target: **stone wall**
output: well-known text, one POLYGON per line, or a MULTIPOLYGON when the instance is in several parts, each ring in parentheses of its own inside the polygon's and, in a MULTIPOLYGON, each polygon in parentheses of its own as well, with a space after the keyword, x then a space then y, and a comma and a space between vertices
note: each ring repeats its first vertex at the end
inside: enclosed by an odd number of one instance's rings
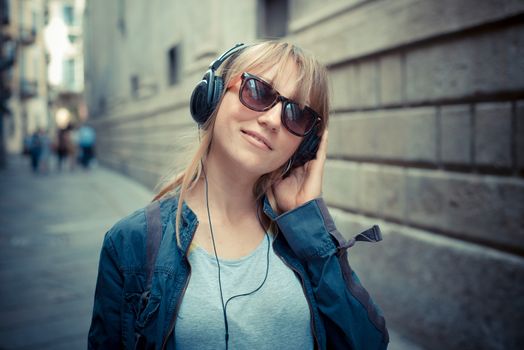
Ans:
MULTIPOLYGON (((524 299, 524 40, 524 2, 516 0, 498 1, 451 0, 339 1, 290 0, 289 5, 288 38, 316 54, 329 68, 332 85, 332 115, 324 191, 341 231, 349 236, 378 221, 383 231, 384 242, 373 245, 360 244, 351 250, 350 262, 384 311, 389 326, 426 349, 523 349, 524 299)), ((235 42, 250 42, 256 38, 258 1, 141 2, 125 4, 127 36, 122 35, 116 25, 120 10, 109 6, 102 0, 88 2, 87 68, 88 96, 92 120, 99 132, 99 157, 102 162, 152 186, 173 162, 186 140, 180 135, 196 133, 187 105, 191 91, 212 59, 235 42), (167 85, 165 59, 167 48, 180 43, 182 55, 182 80, 178 85, 167 85), (142 95, 130 97, 129 75, 139 74, 147 84, 142 95), (100 97, 106 98, 105 108, 100 108, 100 97)))
POLYGON ((524 3, 516 1, 497 2, 491 1, 369 1, 348 3, 345 13, 335 4, 322 7, 324 19, 314 11, 292 22, 294 40, 315 52, 329 65, 333 84, 333 117, 330 127, 330 158, 326 166, 325 195, 329 204, 336 209, 337 222, 344 232, 355 232, 380 220, 385 239, 381 245, 355 248, 350 259, 364 282, 373 292, 392 325, 401 325, 399 331, 427 349, 517 349, 524 345, 520 329, 524 323, 524 182, 522 178, 522 101, 524 89, 524 29, 522 23, 524 3))

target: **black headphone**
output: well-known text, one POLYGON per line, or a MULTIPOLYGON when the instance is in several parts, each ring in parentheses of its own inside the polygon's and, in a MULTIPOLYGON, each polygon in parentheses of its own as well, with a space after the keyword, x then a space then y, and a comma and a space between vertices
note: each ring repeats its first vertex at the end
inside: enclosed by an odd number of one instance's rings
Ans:
MULTIPOLYGON (((209 65, 208 69, 201 80, 193 90, 190 101, 190 111, 193 118, 200 126, 204 125, 216 108, 224 90, 224 82, 222 77, 214 74, 220 65, 225 62, 228 58, 249 46, 242 43, 238 43, 233 47, 226 51, 209 65)), ((285 175, 289 175, 289 171, 304 164, 310 160, 315 158, 320 142, 320 138, 317 134, 319 130, 319 124, 316 124, 309 134, 305 136, 298 149, 292 157, 285 171, 285 175)))
POLYGON ((202 79, 195 88, 192 93, 190 103, 190 109, 192 117, 200 126, 206 123, 206 122, 215 109, 222 95, 224 88, 224 82, 222 76, 216 76, 215 73, 219 66, 227 59, 231 56, 249 46, 242 43, 238 43, 232 48, 223 53, 222 55, 212 62, 202 79))

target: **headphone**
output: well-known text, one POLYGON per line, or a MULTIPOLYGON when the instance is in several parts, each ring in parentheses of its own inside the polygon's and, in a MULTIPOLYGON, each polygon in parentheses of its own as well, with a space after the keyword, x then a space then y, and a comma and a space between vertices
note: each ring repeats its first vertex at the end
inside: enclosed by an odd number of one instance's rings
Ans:
POLYGON ((219 57, 211 63, 208 69, 202 79, 193 90, 190 102, 190 109, 193 119, 201 126, 206 123, 206 122, 215 109, 223 93, 224 87, 224 82, 222 77, 214 74, 221 64, 231 56, 249 46, 242 43, 239 43, 225 52, 219 57))
MULTIPOLYGON (((224 91, 224 82, 222 77, 215 74, 217 69, 230 57, 246 48, 251 46, 239 43, 229 49, 211 63, 201 81, 197 84, 192 93, 190 101, 190 111, 193 118, 200 127, 206 123, 210 116, 216 108, 221 97, 224 91)), ((305 136, 296 152, 292 156, 284 172, 284 177, 290 174, 290 170, 300 166, 315 158, 320 142, 320 137, 317 135, 320 127, 316 124, 309 134, 305 136)))

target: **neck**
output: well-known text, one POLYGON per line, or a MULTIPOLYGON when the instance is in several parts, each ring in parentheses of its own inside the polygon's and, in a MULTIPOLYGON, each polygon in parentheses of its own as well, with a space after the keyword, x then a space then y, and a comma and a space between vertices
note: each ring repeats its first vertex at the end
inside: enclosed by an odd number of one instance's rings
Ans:
POLYGON ((209 208, 213 214, 213 222, 229 222, 233 223, 244 217, 252 217, 256 212, 257 205, 255 197, 253 193, 253 187, 258 177, 254 175, 245 173, 230 167, 228 168, 226 164, 218 164, 218 162, 214 162, 212 158, 208 158, 204 164, 205 171, 192 192, 193 203, 197 204, 200 208, 206 206, 206 179, 207 185, 209 208))

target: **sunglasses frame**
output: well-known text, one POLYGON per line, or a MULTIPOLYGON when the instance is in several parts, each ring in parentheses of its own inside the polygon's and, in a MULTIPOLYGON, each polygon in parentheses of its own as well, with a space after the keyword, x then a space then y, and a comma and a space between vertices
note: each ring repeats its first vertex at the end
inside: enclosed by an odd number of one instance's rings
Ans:
POLYGON ((242 82, 239 91, 239 99, 242 104, 253 111, 262 112, 269 110, 274 107, 277 103, 282 102, 281 121, 285 128, 290 132, 296 136, 303 137, 307 136, 309 134, 314 130, 316 125, 322 123, 322 119, 318 113, 308 106, 304 106, 304 108, 300 108, 300 104, 290 99, 285 97, 278 92, 272 85, 259 77, 249 73, 245 72, 241 75, 242 82), (254 80, 268 87, 276 96, 274 100, 270 105, 260 109, 255 108, 247 103, 242 96, 242 92, 245 87, 246 83, 250 79, 254 80), (309 130, 303 134, 298 133, 290 129, 286 122, 285 113, 285 109, 288 104, 293 104, 297 106, 302 113, 307 110, 312 116, 315 119, 312 124, 309 130))

